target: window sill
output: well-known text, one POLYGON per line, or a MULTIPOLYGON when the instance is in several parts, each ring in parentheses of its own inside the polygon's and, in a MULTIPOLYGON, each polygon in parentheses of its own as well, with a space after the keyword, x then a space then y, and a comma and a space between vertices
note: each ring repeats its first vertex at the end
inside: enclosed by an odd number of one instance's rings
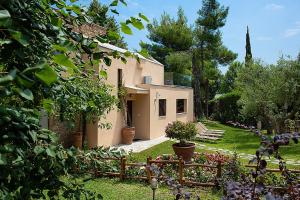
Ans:
POLYGON ((187 113, 188 112, 183 112, 181 113, 176 113, 177 117, 178 116, 186 115, 187 113))
POLYGON ((159 119, 166 119, 166 116, 159 116, 159 119))

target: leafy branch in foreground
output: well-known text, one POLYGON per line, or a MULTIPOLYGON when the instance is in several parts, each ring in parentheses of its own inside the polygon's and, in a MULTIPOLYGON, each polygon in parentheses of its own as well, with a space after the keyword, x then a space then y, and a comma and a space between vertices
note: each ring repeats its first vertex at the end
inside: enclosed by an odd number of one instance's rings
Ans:
POLYGON ((300 185, 297 181, 297 177, 294 176, 287 168, 283 158, 280 156, 279 149, 280 146, 289 145, 291 139, 296 143, 298 143, 299 137, 299 132, 277 135, 273 137, 268 137, 264 135, 260 135, 261 137, 261 144, 260 148, 256 152, 256 157, 249 162, 256 163, 256 167, 249 175, 243 174, 240 182, 233 181, 229 181, 225 189, 225 197, 223 197, 224 200, 237 199, 259 199, 263 196, 268 199, 274 200, 279 199, 298 199, 300 192, 300 185), (279 167, 281 174, 286 180, 286 189, 280 190, 273 187, 265 185, 266 179, 265 177, 266 173, 267 162, 263 157, 269 157, 273 155, 279 162, 279 167))
MULTIPOLYGON (((104 71, 85 77, 85 69, 96 68, 102 62, 110 66, 112 57, 126 62, 126 55, 121 55, 116 52, 105 52, 99 48, 96 38, 102 42, 109 42, 115 34, 98 35, 93 38, 87 38, 83 33, 75 32, 76 28, 89 23, 90 19, 85 10, 76 4, 76 0, 69 1, 65 0, 13 0, 11 1, 1 1, 0 6, 0 122, 0 199, 58 199, 61 191, 64 197, 71 199, 94 199, 102 197, 86 190, 81 185, 72 181, 73 177, 72 173, 85 153, 72 149, 65 149, 58 143, 56 134, 48 130, 41 129, 39 122, 40 113, 41 109, 51 110, 54 103, 63 103, 62 98, 69 100, 66 95, 72 96, 81 93, 83 89, 87 90, 76 98, 73 103, 83 105, 82 110, 89 112, 92 116, 96 115, 101 116, 111 109, 114 100, 110 93, 110 87, 104 84, 103 79, 107 78, 104 71), (69 184, 61 180, 64 175, 69 175, 69 184), (62 92, 63 88, 69 92, 62 92), (89 101, 90 96, 94 102, 89 101)), ((145 16, 141 15, 126 21, 126 25, 131 31, 130 24, 139 29, 145 16)), ((110 6, 111 11, 115 11, 114 7, 120 2, 126 4, 124 0, 114 0, 110 6)), ((70 109, 69 113, 75 110, 70 109)))

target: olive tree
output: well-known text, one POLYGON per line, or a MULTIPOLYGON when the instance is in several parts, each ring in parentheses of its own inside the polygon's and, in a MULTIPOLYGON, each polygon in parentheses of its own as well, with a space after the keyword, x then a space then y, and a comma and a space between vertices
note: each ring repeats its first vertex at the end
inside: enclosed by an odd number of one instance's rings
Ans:
POLYGON ((259 61, 256 61, 247 67, 243 68, 238 74, 237 81, 237 85, 241 95, 240 103, 242 107, 241 113, 246 117, 254 118, 257 120, 261 120, 270 133, 273 129, 278 133, 284 132, 285 127, 284 123, 286 119, 294 119, 296 114, 299 110, 300 98, 299 93, 300 95, 300 66, 298 62, 290 59, 280 58, 276 65, 266 65, 259 61))

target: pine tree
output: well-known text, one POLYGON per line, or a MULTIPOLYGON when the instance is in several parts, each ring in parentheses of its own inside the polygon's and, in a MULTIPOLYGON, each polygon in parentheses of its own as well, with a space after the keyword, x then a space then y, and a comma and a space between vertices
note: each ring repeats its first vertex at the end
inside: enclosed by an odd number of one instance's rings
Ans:
POLYGON ((120 29, 117 22, 114 17, 108 16, 109 7, 103 4, 102 4, 97 0, 93 0, 89 6, 88 11, 89 16, 91 16, 93 23, 97 24, 105 28, 106 28, 107 31, 110 31, 118 33, 120 37, 118 39, 110 41, 110 43, 117 46, 121 48, 127 48, 127 45, 125 41, 124 42, 124 37, 120 36, 120 29))
POLYGON ((177 17, 175 18, 166 13, 163 13, 160 18, 160 20, 154 19, 152 24, 148 24, 147 28, 149 32, 148 38, 151 40, 151 43, 145 44, 147 43, 140 43, 141 47, 147 49, 150 55, 154 58, 160 62, 165 65, 165 69, 169 70, 168 62, 167 64, 166 57, 172 53, 181 52, 186 52, 191 48, 193 40, 193 33, 191 28, 188 24, 188 22, 183 9, 179 6, 177 13, 177 17))
POLYGON ((195 116, 199 118, 203 116, 203 113, 201 105, 201 91, 200 86, 204 83, 206 94, 205 93, 206 101, 206 115, 208 115, 208 93, 207 95, 209 85, 208 84, 207 78, 203 77, 203 73, 204 69, 206 63, 227 64, 233 61, 237 56, 237 55, 229 50, 223 46, 221 33, 219 29, 225 25, 226 19, 228 12, 229 8, 227 7, 221 6, 217 0, 202 0, 202 8, 198 12, 199 16, 195 24, 195 45, 196 47, 193 52, 192 64, 193 74, 194 101, 195 116))
POLYGON ((252 60, 252 56, 251 47, 250 38, 249 29, 247 25, 246 41, 246 49, 245 62, 246 66, 249 65, 249 64, 252 60))

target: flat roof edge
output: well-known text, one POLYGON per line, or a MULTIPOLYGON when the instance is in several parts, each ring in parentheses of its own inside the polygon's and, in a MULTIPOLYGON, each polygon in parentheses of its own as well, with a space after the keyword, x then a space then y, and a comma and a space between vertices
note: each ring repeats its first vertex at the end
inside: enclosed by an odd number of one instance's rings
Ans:
POLYGON ((192 89, 194 88, 186 86, 174 85, 163 85, 149 84, 140 84, 141 86, 160 87, 172 88, 187 89, 192 89))

